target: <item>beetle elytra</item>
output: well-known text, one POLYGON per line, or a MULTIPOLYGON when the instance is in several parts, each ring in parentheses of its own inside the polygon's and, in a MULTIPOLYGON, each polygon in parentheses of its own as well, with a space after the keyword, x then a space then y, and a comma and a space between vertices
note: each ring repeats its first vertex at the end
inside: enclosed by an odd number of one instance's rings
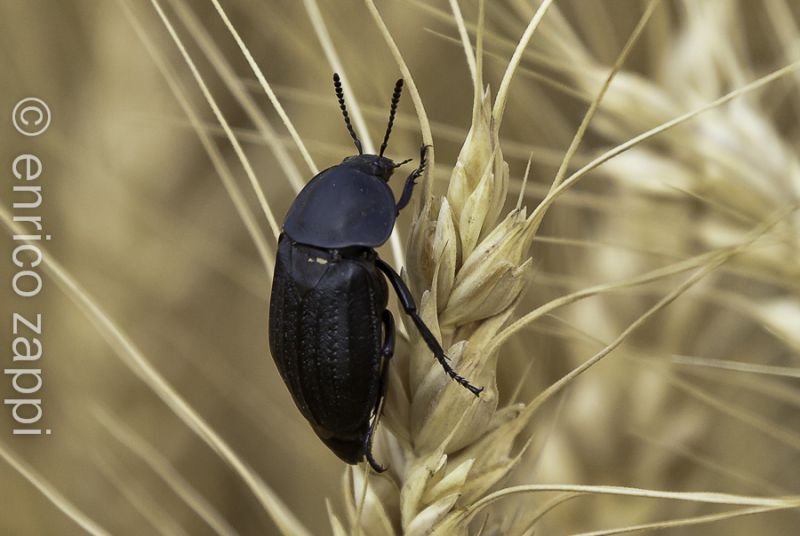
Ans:
POLYGON ((334 73, 334 86, 347 129, 359 153, 319 173, 299 193, 287 213, 279 240, 269 314, 269 341, 273 359, 297 406, 322 441, 343 461, 354 465, 365 459, 377 471, 384 471, 371 454, 372 441, 387 383, 387 369, 395 347, 395 322, 389 309, 387 279, 393 288, 405 313, 410 317, 426 344, 449 376, 477 396, 482 392, 451 368, 440 344, 418 314, 412 294, 397 272, 379 257, 375 249, 390 238, 398 213, 410 202, 416 180, 425 170, 427 146, 421 148, 419 166, 407 177, 400 199, 396 202, 388 182, 394 170, 410 160, 396 164, 384 155, 392 128, 403 85, 402 79, 397 81, 391 100, 388 126, 378 155, 364 154, 361 143, 350 122, 339 77, 334 73))

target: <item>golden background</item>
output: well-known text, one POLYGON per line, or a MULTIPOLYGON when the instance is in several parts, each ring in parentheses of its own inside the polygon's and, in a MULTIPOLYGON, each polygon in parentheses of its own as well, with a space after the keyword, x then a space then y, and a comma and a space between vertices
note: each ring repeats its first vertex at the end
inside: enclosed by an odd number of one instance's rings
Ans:
MULTIPOLYGON (((142 0, 4 0, 0 5, 0 140, 3 168, 2 207, 10 210, 13 157, 27 151, 42 158, 47 258, 57 261, 170 384, 265 481, 314 534, 330 533, 325 498, 339 506, 344 465, 321 444, 295 408, 269 356, 267 341, 268 274, 236 209, 157 63, 163 61, 221 153, 270 247, 275 243, 240 163, 152 4, 142 0), (23 138, 10 125, 11 108, 26 95, 43 98, 54 113, 50 130, 38 138, 23 138)), ((554 482, 777 496, 797 493, 800 442, 797 379, 800 328, 798 220, 793 219, 780 252, 740 261, 742 273, 723 273, 677 301, 629 338, 629 345, 588 372, 532 424, 530 459, 509 482, 554 482), (673 357, 690 355, 780 368, 780 375, 689 365, 673 357)), ((642 152, 599 169, 555 205, 531 251, 537 272, 520 312, 584 286, 625 278, 735 240, 783 204, 797 201, 798 79, 793 73, 703 117, 702 129, 694 121, 644 144, 642 152)), ((111 534, 208 534, 211 530, 148 463, 168 462, 240 534, 274 534, 274 524, 236 474, 119 357, 120 347, 74 293, 48 273, 42 295, 24 301, 10 291, 12 242, 7 231, 0 238, 4 367, 10 366, 11 311, 40 311, 44 314, 43 405, 51 437, 13 438, 7 407, 0 418, 0 444, 111 534)), ((576 157, 576 165, 676 115, 689 111, 797 59, 797 4, 782 1, 664 0, 623 68, 631 78, 622 90, 613 85, 576 157)), ((532 208, 544 194, 588 105, 572 92, 600 87, 576 57, 608 69, 644 10, 640 0, 564 0, 547 16, 514 81, 501 136, 512 179, 508 207, 513 208, 529 153, 534 158, 525 203, 532 208), (583 50, 570 60, 570 46, 583 50)), ((331 71, 303 2, 227 0, 222 3, 321 169, 354 152, 332 94, 331 71)), ((279 137, 302 177, 312 176, 210 1, 163 0, 162 5, 239 139, 279 221, 295 194, 290 181, 226 83, 240 83, 279 137), (216 52, 237 78, 219 74, 210 58, 216 52)), ((447 1, 376 2, 416 81, 433 126, 438 169, 435 191, 441 192, 471 121, 472 84, 447 1)), ((383 132, 390 91, 400 72, 362 1, 318 2, 324 20, 374 140, 383 132)), ((500 392, 507 398, 527 370, 519 400, 528 400, 597 350, 553 319, 537 323, 506 346, 499 365, 500 392)), ((542 534, 563 534, 722 511, 714 506, 633 498, 581 498, 548 515, 542 534)), ((0 460, 0 535, 81 534, 82 530, 7 463, 0 460)), ((680 281, 667 277, 651 285, 595 298, 566 308, 562 316, 584 331, 609 341, 680 281)), ((487 1, 486 81, 494 90, 532 11, 529 1, 487 1)), ((791 534, 800 523, 797 511, 766 514, 666 532, 673 534, 791 534)), ((388 153, 396 160, 417 156, 421 137, 409 95, 405 95, 388 153)), ((461 1, 466 21, 476 21, 476 1, 461 1)), ((406 210, 396 226, 405 242, 412 210, 406 210)), ((539 498, 523 496, 512 500, 535 505, 539 498)), ((6 398, 11 388, 6 375, 0 390, 6 398)))

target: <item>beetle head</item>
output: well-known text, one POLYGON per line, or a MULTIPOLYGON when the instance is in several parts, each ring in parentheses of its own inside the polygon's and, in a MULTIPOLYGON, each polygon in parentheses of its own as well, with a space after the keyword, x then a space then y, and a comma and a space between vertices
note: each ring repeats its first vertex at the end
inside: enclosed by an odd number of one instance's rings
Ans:
POLYGON ((395 164, 390 158, 378 155, 360 154, 359 155, 351 156, 344 159, 341 165, 349 167, 369 175, 378 177, 386 181, 390 179, 394 169, 401 164, 395 164))

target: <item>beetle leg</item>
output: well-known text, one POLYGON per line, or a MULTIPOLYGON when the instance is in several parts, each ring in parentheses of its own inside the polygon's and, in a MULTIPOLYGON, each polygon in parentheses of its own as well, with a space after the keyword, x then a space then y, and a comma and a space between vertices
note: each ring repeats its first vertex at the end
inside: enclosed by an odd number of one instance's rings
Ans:
POLYGON ((394 289, 404 310, 411 318, 423 339, 446 372, 451 378, 478 397, 483 388, 478 388, 470 384, 468 380, 458 374, 447 362, 447 357, 442 347, 417 312, 416 305, 410 290, 397 272, 389 265, 378 257, 375 264, 388 278, 394 289))
MULTIPOLYGON (((382 354, 385 360, 390 360, 394 353, 395 343, 395 324, 393 316, 388 309, 383 311, 382 317, 382 321, 384 325, 384 333, 385 337, 384 346, 382 350, 382 354)), ((388 366, 388 362, 385 361, 383 365, 384 368, 388 366)))
POLYGON ((379 395, 375 409, 375 416, 370 424, 369 429, 364 441, 364 448, 365 456, 372 469, 377 473, 381 473, 386 472, 387 468, 378 463, 375 459, 372 453, 372 446, 373 438, 377 428, 380 418, 380 414, 386 390, 387 374, 387 367, 388 363, 384 363, 384 370, 381 375, 379 390, 379 395))
POLYGON ((420 151, 420 165, 413 171, 411 173, 406 180, 402 194, 396 206, 397 213, 399 213, 409 202, 412 196, 414 187, 416 184, 416 179, 422 175, 427 164, 427 152, 430 145, 422 145, 420 151))
POLYGON ((378 463, 373 456, 372 451, 372 441, 374 433, 376 429, 379 418, 376 416, 370 425, 367 436, 365 439, 365 456, 372 469, 377 473, 382 473, 388 469, 378 463))
POLYGON ((382 321, 384 325, 384 345, 381 353, 383 357, 379 388, 379 394, 375 408, 375 416, 371 424, 365 439, 365 456, 372 469, 378 473, 384 472, 386 468, 380 465, 374 458, 372 454, 372 443, 374 434, 376 430, 382 409, 383 401, 385 397, 388 381, 388 371, 389 361, 392 357, 394 353, 395 341, 395 325, 393 317, 389 310, 384 310, 382 316, 382 321))

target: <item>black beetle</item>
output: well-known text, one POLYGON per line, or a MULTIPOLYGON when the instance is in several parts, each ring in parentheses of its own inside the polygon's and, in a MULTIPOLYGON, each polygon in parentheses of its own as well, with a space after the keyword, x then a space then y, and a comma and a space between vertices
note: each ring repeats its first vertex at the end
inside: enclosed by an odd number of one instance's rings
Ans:
POLYGON ((481 391, 451 369, 441 346, 417 313, 411 292, 396 271, 379 257, 374 249, 388 240, 399 212, 410 200, 416 180, 423 173, 426 163, 427 146, 422 146, 419 166, 407 178, 400 200, 396 203, 388 182, 394 169, 411 160, 397 164, 384 156, 404 81, 398 79, 393 92, 387 129, 378 155, 363 154, 361 143, 351 126, 339 77, 334 73, 334 87, 346 125, 359 153, 319 173, 300 192, 287 213, 279 240, 269 315, 269 341, 273 359, 297 406, 322 441, 343 461, 354 465, 365 458, 376 471, 384 471, 371 454, 371 445, 387 383, 388 361, 394 352, 395 332, 393 316, 387 308, 388 289, 384 276, 389 280, 398 296, 400 303, 447 374, 477 396, 481 391))

